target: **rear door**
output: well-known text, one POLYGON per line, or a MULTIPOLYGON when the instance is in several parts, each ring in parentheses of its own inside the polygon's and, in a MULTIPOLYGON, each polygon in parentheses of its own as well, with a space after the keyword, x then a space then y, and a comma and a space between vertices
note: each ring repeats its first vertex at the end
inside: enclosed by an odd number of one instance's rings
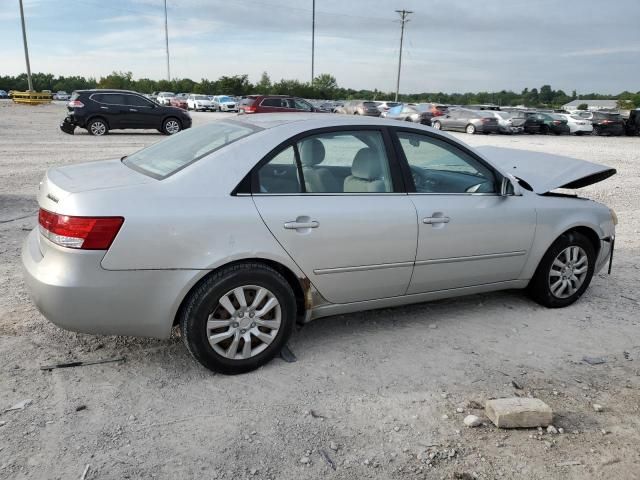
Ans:
POLYGON ((126 108, 124 95, 120 93, 104 93, 100 94, 92 94, 90 98, 98 104, 99 115, 103 117, 107 120, 110 129, 128 128, 129 122, 127 109, 126 108))
POLYGON ((324 129, 314 134, 294 138, 274 156, 267 158, 254 169, 252 190, 254 201, 265 224, 325 299, 333 303, 346 303, 402 295, 406 292, 411 276, 416 249, 417 227, 415 207, 403 191, 401 176, 384 130, 370 127, 349 127, 349 129, 324 129))
POLYGON ((414 271, 408 293, 410 294, 497 283, 517 279, 526 261, 535 231, 536 213, 524 196, 503 197, 497 193, 500 176, 489 166, 469 152, 442 138, 408 130, 398 130, 397 145, 406 160, 411 184, 409 196, 415 205, 418 216, 418 246, 414 271))

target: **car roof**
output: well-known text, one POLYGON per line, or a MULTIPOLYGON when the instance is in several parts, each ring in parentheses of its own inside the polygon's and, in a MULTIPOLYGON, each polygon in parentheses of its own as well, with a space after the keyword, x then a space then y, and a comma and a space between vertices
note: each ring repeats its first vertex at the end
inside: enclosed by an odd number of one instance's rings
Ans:
POLYGON ((81 90, 75 90, 76 93, 122 93, 141 94, 138 92, 130 90, 112 89, 83 89, 81 90))

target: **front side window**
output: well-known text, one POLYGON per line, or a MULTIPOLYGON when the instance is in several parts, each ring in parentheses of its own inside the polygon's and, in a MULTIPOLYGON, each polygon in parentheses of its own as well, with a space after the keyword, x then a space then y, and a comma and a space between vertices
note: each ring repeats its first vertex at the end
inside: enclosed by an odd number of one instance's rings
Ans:
POLYGON ((262 129, 261 128, 229 121, 215 122, 195 128, 188 129, 124 158, 123 163, 133 169, 157 179, 162 179, 184 168, 209 154, 262 129))
POLYGON ((493 171, 470 155, 456 147, 444 141, 421 134, 406 132, 398 132, 398 138, 410 168, 415 187, 417 193, 448 193, 452 194, 471 193, 496 193, 496 180, 493 171))
MULTIPOLYGON (((289 147, 258 170, 258 187, 256 193, 296 193, 317 194, 344 193, 350 194, 373 193, 386 193, 393 192, 393 185, 383 137, 380 131, 339 131, 309 136, 296 142, 295 148, 289 147), (285 182, 279 182, 275 190, 273 178, 278 177, 284 180, 285 170, 282 166, 283 157, 288 165, 291 158, 291 149, 295 155, 295 160, 298 170, 302 175, 302 180, 299 185, 292 181, 287 184, 288 190, 282 190, 285 182)), ((287 178, 294 180, 293 170, 290 165, 287 169, 287 178)))
POLYGON ((126 101, 127 105, 139 107, 152 107, 153 105, 146 99, 136 95, 126 95, 126 101))
POLYGON ((294 104, 296 109, 301 110, 308 111, 312 111, 313 109, 312 105, 305 101, 301 99, 294 99, 294 104))

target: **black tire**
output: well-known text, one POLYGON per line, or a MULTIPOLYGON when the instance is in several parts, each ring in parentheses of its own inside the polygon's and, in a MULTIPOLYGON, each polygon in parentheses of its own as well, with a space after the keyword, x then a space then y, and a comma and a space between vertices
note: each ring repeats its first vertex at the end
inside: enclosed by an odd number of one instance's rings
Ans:
POLYGON ((437 130, 442 130, 442 126, 440 122, 439 121, 434 121, 432 127, 437 130))
POLYGON ((286 343, 292 333, 296 317, 296 300, 290 285, 282 275, 267 265, 256 263, 248 263, 225 267, 209 277, 189 295, 179 317, 179 322, 183 340, 191 355, 204 366, 213 371, 225 374, 238 374, 251 371, 265 364, 275 357, 286 343), (236 287, 251 285, 267 288, 273 294, 280 304, 281 323, 274 339, 263 351, 247 359, 231 359, 217 353, 208 341, 207 332, 207 320, 217 307, 219 299, 236 287))
POLYGON ((574 231, 566 233, 559 237, 551 246, 543 257, 535 273, 528 286, 528 293, 533 300, 542 305, 549 308, 561 308, 570 305, 580 298, 589 285, 593 275, 596 259, 596 252, 594 247, 590 240, 582 234, 574 231), (570 296, 563 298, 559 298, 551 292, 549 276, 553 264, 557 256, 566 249, 573 246, 580 247, 586 254, 588 261, 586 276, 578 289, 570 296))
POLYGON ((547 125, 543 125, 540 130, 540 134, 544 135, 548 135, 550 134, 550 130, 548 126, 547 125))
POLYGON ((602 135, 602 131, 600 127, 599 126, 595 126, 593 129, 593 134, 597 136, 598 136, 602 135))
POLYGON ((162 133, 166 135, 172 135, 178 133, 182 130, 182 124, 179 119, 173 117, 169 117, 163 120, 162 127, 162 133))
POLYGON ((94 118, 89 121, 86 128, 90 135, 97 136, 103 136, 109 133, 109 129, 108 124, 104 119, 100 118, 94 118))
POLYGON ((475 125, 471 124, 468 124, 465 128, 465 132, 472 135, 476 133, 476 129, 475 125))

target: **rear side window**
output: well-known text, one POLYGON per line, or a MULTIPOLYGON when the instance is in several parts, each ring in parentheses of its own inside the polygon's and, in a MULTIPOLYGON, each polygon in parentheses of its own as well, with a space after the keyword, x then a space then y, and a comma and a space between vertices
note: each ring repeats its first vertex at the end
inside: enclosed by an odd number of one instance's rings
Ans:
POLYGON ((266 98, 261 102, 261 106, 270 107, 282 107, 282 100, 279 98, 266 98))
POLYGON ((102 103, 113 105, 127 105, 126 100, 124 94, 108 93, 103 94, 95 94, 91 96, 91 99, 97 102, 102 103))
POLYGON ((152 106, 151 102, 150 102, 146 99, 136 95, 125 95, 126 99, 127 105, 141 107, 150 107, 152 106))
POLYGON ((263 129, 258 127, 231 121, 209 123, 200 127, 189 129, 172 136, 149 147, 139 151, 125 158, 122 163, 135 170, 158 179, 166 178, 209 154, 224 147, 229 144, 263 129))

